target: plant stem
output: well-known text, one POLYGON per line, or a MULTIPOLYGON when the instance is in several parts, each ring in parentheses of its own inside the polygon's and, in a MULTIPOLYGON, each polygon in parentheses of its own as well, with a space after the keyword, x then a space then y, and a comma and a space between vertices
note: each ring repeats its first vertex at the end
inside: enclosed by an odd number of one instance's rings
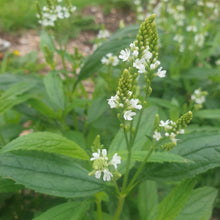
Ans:
POLYGON ((102 209, 101 200, 97 200, 96 202, 97 208, 97 214, 98 220, 102 220, 102 209))
POLYGON ((118 206, 114 217, 113 220, 118 220, 120 216, 123 206, 125 197, 127 195, 123 195, 121 194, 118 201, 118 206))
POLYGON ((128 152, 128 154, 126 166, 126 170, 123 181, 122 188, 122 192, 124 192, 126 188, 128 178, 130 165, 131 159, 131 149, 129 149, 128 152))
POLYGON ((144 166, 152 153, 154 149, 154 144, 150 149, 144 160, 140 166, 139 167, 137 171, 130 182, 128 186, 126 191, 128 192, 133 188, 133 184, 136 185, 134 184, 137 178, 141 172, 144 167, 144 166))

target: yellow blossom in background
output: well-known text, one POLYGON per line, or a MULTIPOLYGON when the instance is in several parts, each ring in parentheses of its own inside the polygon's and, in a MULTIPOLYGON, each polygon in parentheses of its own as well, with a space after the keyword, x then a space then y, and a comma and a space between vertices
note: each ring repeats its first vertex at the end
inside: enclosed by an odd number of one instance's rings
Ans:
POLYGON ((13 53, 15 56, 20 56, 20 52, 18 50, 14 50, 13 53))

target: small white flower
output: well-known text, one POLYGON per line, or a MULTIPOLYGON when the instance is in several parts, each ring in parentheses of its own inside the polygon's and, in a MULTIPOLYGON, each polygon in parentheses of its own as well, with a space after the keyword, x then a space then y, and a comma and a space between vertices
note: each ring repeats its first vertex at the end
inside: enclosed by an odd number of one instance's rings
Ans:
POLYGON ((129 111, 125 111, 124 114, 124 119, 130 121, 134 119, 132 118, 135 114, 136 116, 136 113, 131 111, 132 110, 127 110, 129 111))
POLYGON ((197 27, 193 25, 189 25, 191 26, 187 26, 186 31, 189 32, 197 32, 197 27))
POLYGON ((128 91, 129 96, 133 95, 132 94, 132 91, 128 91))
POLYGON ((166 120, 166 122, 165 122, 162 120, 161 120, 159 125, 160 127, 164 127, 166 129, 171 129, 172 127, 168 124, 170 124, 170 120, 166 120))
POLYGON ((99 30, 99 32, 97 36, 98 39, 105 39, 109 37, 110 36, 110 32, 107 30, 99 30))
POLYGON ((126 49, 125 50, 121 50, 120 53, 119 58, 123 60, 123 61, 127 61, 129 59, 130 55, 130 50, 126 49))
POLYGON ((131 107, 139 110, 142 109, 142 105, 138 105, 139 99, 133 99, 133 98, 129 101, 131 106, 131 107))
MULTIPOLYGON (((139 49, 136 45, 135 47, 135 43, 133 41, 130 45, 131 51, 135 51, 139 51, 139 49)), ((135 52, 135 53, 136 53, 137 52, 135 52)))
POLYGON ((196 104, 203 104, 204 103, 206 99, 205 100, 205 95, 202 95, 201 91, 199 90, 201 89, 196 89, 198 90, 195 90, 191 97, 191 99, 195 101, 196 104))
POLYGON ((178 140, 177 138, 176 140, 176 134, 172 132, 170 135, 171 139, 172 142, 176 144, 178 140))
POLYGON ((148 61, 149 61, 152 56, 152 54, 148 49, 148 48, 143 51, 144 52, 143 57, 145 59, 148 61))
POLYGON ((92 161, 100 158, 100 149, 98 149, 98 153, 94 152, 96 153, 92 153, 93 157, 89 160, 92 161))
POLYGON ((110 106, 110 108, 116 108, 118 104, 118 99, 119 99, 118 95, 114 95, 116 96, 111 96, 111 98, 106 100, 108 101, 108 103, 110 106))
POLYGON ((145 62, 143 59, 136 59, 133 64, 133 67, 137 68, 139 73, 144 73, 145 71, 145 64, 144 66, 145 62))
POLYGON ((157 68, 160 64, 160 61, 156 61, 155 63, 150 64, 150 69, 153 70, 157 68))
POLYGON ((169 135, 168 131, 167 133, 166 131, 165 136, 168 137, 169 135))
POLYGON ((153 137, 155 139, 157 140, 155 141, 159 141, 162 137, 160 133, 160 132, 155 131, 153 137))
POLYGON ((173 40, 179 42, 177 43, 182 43, 183 41, 183 36, 179 34, 176 34, 173 39, 173 40))
POLYGON ((99 170, 95 172, 95 177, 98 179, 100 179, 101 175, 102 172, 99 170))
POLYGON ((113 176, 111 172, 109 170, 105 169, 104 168, 103 173, 104 173, 103 178, 104 181, 110 181, 113 176))
POLYGON ((177 133, 182 134, 184 134, 185 130, 184 132, 184 129, 182 129, 177 133))
POLYGON ((166 76, 166 70, 162 70, 162 68, 161 66, 158 70, 157 75, 158 76, 161 78, 162 78, 166 76))
POLYGON ((133 52, 132 53, 134 57, 137 57, 139 53, 138 50, 133 50, 133 52))
POLYGON ((117 164, 120 164, 121 162, 121 157, 117 155, 117 154, 116 152, 113 156, 113 157, 110 163, 115 167, 116 170, 117 168, 117 164))

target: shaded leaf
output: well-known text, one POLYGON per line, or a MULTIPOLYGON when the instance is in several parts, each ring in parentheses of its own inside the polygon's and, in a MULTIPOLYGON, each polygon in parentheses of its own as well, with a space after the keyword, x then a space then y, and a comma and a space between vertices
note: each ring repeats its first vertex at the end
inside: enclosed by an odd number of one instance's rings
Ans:
POLYGON ((62 108, 60 109, 64 110, 64 106, 65 102, 64 97, 63 85, 62 81, 60 77, 57 73, 53 72, 51 72, 47 74, 44 79, 44 84, 46 88, 47 93, 51 101, 57 108, 62 108))
POLYGON ((16 181, 16 183, 22 184, 28 188, 32 189, 38 192, 44 193, 55 196, 71 198, 74 197, 81 197, 90 196, 98 192, 103 190, 103 184, 94 177, 88 175, 89 171, 86 170, 79 165, 74 162, 73 159, 66 157, 48 153, 35 151, 16 151, 18 152, 0 154, 0 175, 3 177, 7 177, 11 178, 16 181))
POLYGON ((199 133, 195 133, 182 136, 183 139, 179 141, 177 145, 171 152, 172 153, 179 155, 195 163, 171 163, 173 164, 165 163, 163 165, 155 164, 146 164, 145 171, 140 178, 148 178, 156 180, 165 181, 170 181, 181 180, 185 178, 189 178, 199 174, 205 172, 210 169, 220 166, 220 134, 217 132, 203 132, 199 133))
POLYGON ((211 216, 212 212, 213 206, 214 201, 217 195, 217 190, 211 187, 202 187, 193 191, 185 205, 184 209, 181 212, 177 217, 175 220, 209 220, 211 216))
POLYGON ((89 160, 89 157, 87 153, 78 145, 74 142, 60 135, 48 132, 37 132, 35 133, 31 133, 29 134, 18 138, 9 143, 1 149, 1 153, 20 150, 30 151, 31 150, 42 151, 51 153, 55 153, 67 156, 74 158, 86 160, 89 160))
POLYGON ((67 202, 56 206, 48 210, 39 216, 33 219, 34 220, 46 220, 50 219, 57 220, 68 220, 80 220, 84 214, 85 212, 89 207, 89 203, 88 201, 84 201, 78 202, 74 201, 72 202, 67 202))
POLYGON ((179 213, 183 208, 188 198, 192 192, 194 186, 196 182, 195 180, 187 180, 185 181, 184 181, 178 185, 167 195, 163 201, 159 204, 158 215, 155 219, 156 220, 174 220, 179 213))

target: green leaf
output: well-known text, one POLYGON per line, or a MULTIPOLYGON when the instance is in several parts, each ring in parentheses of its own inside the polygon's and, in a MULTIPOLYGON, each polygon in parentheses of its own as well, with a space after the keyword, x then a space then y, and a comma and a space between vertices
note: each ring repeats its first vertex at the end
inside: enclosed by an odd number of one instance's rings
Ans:
POLYGON ((64 95, 63 84, 61 79, 57 73, 55 72, 51 72, 47 74, 44 79, 44 84, 46 88, 47 93, 51 101, 55 106, 57 108, 61 108, 63 111, 64 109, 65 102, 64 98, 64 95))
POLYGON ((17 152, 0 154, 0 175, 3 177, 8 177, 15 180, 17 183, 22 184, 27 187, 41 193, 45 193, 50 195, 69 198, 76 197, 81 197, 90 196, 94 194, 103 190, 103 183, 99 181, 92 176, 88 175, 89 171, 86 170, 79 165, 74 162, 72 158, 66 157, 64 156, 35 151, 15 151, 17 152))
POLYGON ((87 209, 89 209, 89 205, 90 205, 88 201, 84 201, 78 202, 74 201, 72 202, 67 202, 56 206, 48 210, 39 216, 33 219, 34 220, 49 220, 47 219, 60 220, 81 220, 83 216, 87 209))
POLYGON ((212 214, 213 206, 214 201, 217 195, 217 190, 211 187, 202 187, 193 191, 193 192, 186 203, 184 208, 180 213, 175 220, 209 220, 212 214))
POLYGON ((38 99, 30 99, 29 101, 28 99, 28 104, 30 104, 32 108, 36 109, 39 112, 43 115, 48 117, 51 118, 57 118, 57 115, 55 111, 44 103, 42 100, 38 99))
POLYGON ((21 189, 23 189, 23 186, 21 185, 15 184, 15 182, 9 179, 4 179, 0 177, 0 193, 5 193, 16 192, 21 189))
POLYGON ((26 101, 27 100, 32 97, 36 95, 28 92, 35 86, 35 83, 26 82, 22 82, 14 85, 3 93, 0 98, 0 114, 1 114, 10 109, 14 106, 26 101))
POLYGON ((115 33, 97 49, 92 55, 87 58, 81 70, 79 77, 79 81, 88 77, 98 71, 102 65, 101 61, 102 57, 106 55, 108 53, 112 53, 116 55, 120 52, 121 49, 128 47, 130 43, 134 40, 137 34, 139 29, 139 25, 131 25, 119 30, 115 33))
POLYGON ((198 174, 203 173, 210 169, 220 166, 220 133, 216 132, 203 132, 199 133, 195 133, 186 135, 182 135, 182 140, 178 141, 177 146, 170 152, 179 155, 195 163, 177 163, 173 164, 165 163, 161 165, 157 164, 146 164, 145 171, 140 178, 145 178, 162 181, 178 181, 187 178, 193 177, 198 174))
MULTIPOLYGON (((174 154, 170 152, 153 152, 150 156, 148 160, 148 162, 159 163, 169 162, 170 163, 187 163, 192 162, 187 159, 180 156, 176 154, 174 154)), ((137 161, 142 162, 145 158, 148 153, 148 151, 136 151, 132 152, 131 160, 133 161, 137 161)), ((127 158, 127 152, 125 151, 117 151, 118 155, 120 155, 122 158, 122 160, 126 160, 127 158)))
POLYGON ((190 69, 188 69, 190 70, 181 75, 182 78, 189 79, 193 79, 206 80, 210 78, 212 76, 216 76, 218 74, 218 70, 213 68, 203 68, 195 67, 190 69))
POLYGON ((74 158, 85 160, 89 160, 89 157, 87 153, 78 145, 74 142, 60 135, 48 132, 37 132, 35 133, 31 133, 27 135, 23 136, 20 137, 7 144, 7 145, 2 148, 0 152, 3 153, 12 151, 23 150, 28 151, 33 150, 59 154, 74 158))
POLYGON ((89 108, 88 111, 88 123, 91 123, 95 121, 100 117, 103 115, 103 114, 108 108, 107 100, 105 98, 101 97, 97 98, 96 100, 92 101, 92 103, 89 108))
POLYGON ((47 46, 50 50, 55 51, 56 48, 53 41, 53 37, 46 32, 47 31, 43 31, 41 32, 40 41, 40 47, 42 51, 44 50, 44 46, 47 46))
POLYGON ((205 118, 206 119, 220 119, 220 109, 204 109, 206 110, 201 110, 195 113, 195 117, 205 118))
POLYGON ((158 214, 157 218, 154 219, 158 220, 174 220, 179 213, 183 208, 188 198, 192 192, 194 186, 196 182, 195 180, 187 180, 185 181, 184 181, 175 187, 165 198, 159 205, 158 214))
POLYGON ((41 83, 41 79, 32 75, 17 75, 10 73, 5 73, 0 75, 0 90, 6 90, 12 87, 13 85, 24 82, 30 85, 34 84, 38 84, 37 86, 39 87, 41 83))
MULTIPOLYGON (((140 123, 139 128, 135 141, 134 145, 132 149, 135 151, 141 150, 144 144, 149 140, 147 137, 147 135, 152 135, 155 116, 157 114, 158 110, 155 106, 152 106, 145 109, 144 109, 140 123)), ((111 144, 110 147, 109 151, 113 153, 120 151, 126 150, 126 144, 123 131, 121 129, 116 135, 111 144)), ((140 113, 138 113, 135 118, 134 121, 134 127, 137 123, 138 117, 140 113)))
POLYGON ((142 220, 151 220, 150 216, 152 211, 156 212, 157 214, 158 204, 158 195, 156 182, 152 181, 146 180, 139 185, 138 191, 138 195, 137 199, 138 209, 142 220))

